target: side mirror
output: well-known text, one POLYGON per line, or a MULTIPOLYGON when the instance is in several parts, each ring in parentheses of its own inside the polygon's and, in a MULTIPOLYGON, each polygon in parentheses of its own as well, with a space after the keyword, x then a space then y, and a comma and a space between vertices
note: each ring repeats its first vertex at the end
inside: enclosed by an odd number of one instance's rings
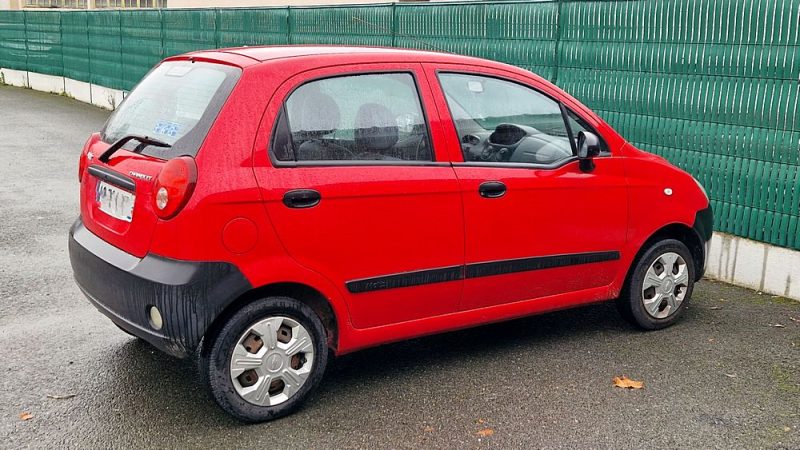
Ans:
POLYGON ((591 172, 595 167, 592 158, 600 154, 600 150, 599 139, 594 133, 582 131, 578 133, 577 142, 577 155, 579 159, 579 167, 584 172, 591 172))

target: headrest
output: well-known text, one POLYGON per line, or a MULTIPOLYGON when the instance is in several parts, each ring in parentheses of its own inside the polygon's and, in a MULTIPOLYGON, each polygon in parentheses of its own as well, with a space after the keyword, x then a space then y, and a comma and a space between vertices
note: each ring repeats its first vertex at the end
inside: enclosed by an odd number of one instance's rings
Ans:
POLYGON ((398 128, 395 117, 391 111, 385 106, 375 103, 366 103, 358 109, 355 119, 355 123, 354 138, 357 151, 362 152, 378 152, 392 148, 399 139, 398 132, 398 128))

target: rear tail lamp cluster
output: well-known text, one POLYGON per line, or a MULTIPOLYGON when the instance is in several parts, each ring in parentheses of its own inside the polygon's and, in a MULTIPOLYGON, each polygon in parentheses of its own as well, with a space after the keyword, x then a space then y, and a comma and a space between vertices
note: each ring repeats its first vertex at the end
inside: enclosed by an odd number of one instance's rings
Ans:
POLYGON ((174 217, 186 204, 191 196, 197 180, 197 168, 193 158, 185 156, 169 160, 162 169, 156 179, 153 201, 154 210, 161 219, 168 219, 174 217))
POLYGON ((90 148, 100 139, 100 133, 93 133, 87 141, 84 146, 79 158, 78 171, 78 181, 80 182, 88 164, 93 157, 90 154, 88 150, 90 148))

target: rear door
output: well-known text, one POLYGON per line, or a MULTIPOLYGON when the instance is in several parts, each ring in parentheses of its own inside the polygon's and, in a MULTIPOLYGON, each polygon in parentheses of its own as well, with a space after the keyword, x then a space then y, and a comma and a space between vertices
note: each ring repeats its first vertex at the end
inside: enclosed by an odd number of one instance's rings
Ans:
POLYGON ((266 193, 265 206, 287 251, 300 264, 321 273, 337 285, 348 300, 353 325, 361 329, 457 311, 461 294, 464 235, 459 184, 444 153, 438 119, 431 105, 430 91, 417 63, 328 67, 291 78, 276 91, 260 129, 271 131, 269 149, 256 149, 257 155, 271 161, 256 169, 256 178, 266 193))
POLYGON ((603 144, 605 152, 595 159, 596 167, 591 173, 581 171, 574 153, 574 135, 582 129, 594 131, 586 121, 562 105, 557 98, 544 93, 529 80, 488 68, 442 65, 429 65, 428 78, 437 81, 435 94, 440 110, 449 112, 451 119, 447 121, 449 144, 453 151, 461 154, 463 162, 453 163, 463 198, 466 229, 466 265, 463 309, 469 309, 581 291, 608 286, 622 269, 620 253, 626 238, 627 216, 627 195, 622 158, 603 144))

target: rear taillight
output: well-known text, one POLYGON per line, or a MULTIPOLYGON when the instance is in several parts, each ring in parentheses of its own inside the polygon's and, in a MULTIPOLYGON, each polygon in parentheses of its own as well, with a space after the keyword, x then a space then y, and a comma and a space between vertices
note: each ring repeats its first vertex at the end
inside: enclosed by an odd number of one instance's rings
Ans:
POLYGON ((187 203, 194 189, 197 179, 197 168, 193 158, 184 156, 170 160, 164 165, 156 179, 153 201, 153 209, 160 218, 167 219, 174 217, 187 203))
POLYGON ((85 153, 81 153, 80 158, 79 156, 78 175, 78 181, 81 182, 82 180, 82 176, 84 172, 87 165, 87 157, 85 153))
POLYGON ((85 144, 79 158, 78 173, 78 178, 79 182, 80 182, 88 164, 93 158, 93 154, 89 150, 100 138, 100 133, 93 133, 89 138, 85 144))

